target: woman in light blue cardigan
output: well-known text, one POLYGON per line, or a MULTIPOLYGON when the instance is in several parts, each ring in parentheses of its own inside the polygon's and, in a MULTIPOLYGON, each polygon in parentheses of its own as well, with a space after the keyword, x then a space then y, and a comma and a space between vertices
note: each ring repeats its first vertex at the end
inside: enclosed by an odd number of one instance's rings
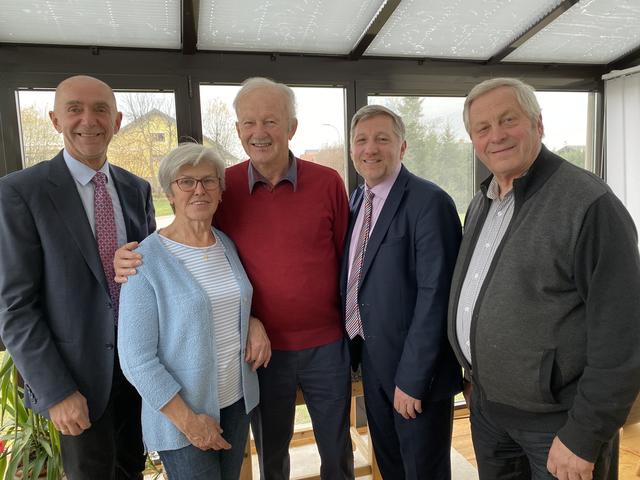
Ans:
POLYGON ((123 372, 142 397, 142 428, 146 450, 158 452, 170 479, 238 479, 249 427, 249 413, 258 403, 257 363, 249 364, 253 356, 245 349, 250 328, 263 335, 258 319, 250 318, 252 289, 231 239, 210 225, 224 187, 224 166, 215 150, 195 144, 180 145, 160 162, 159 180, 175 212, 174 223, 144 239, 137 250, 145 261, 122 287, 118 331, 118 351, 123 372))

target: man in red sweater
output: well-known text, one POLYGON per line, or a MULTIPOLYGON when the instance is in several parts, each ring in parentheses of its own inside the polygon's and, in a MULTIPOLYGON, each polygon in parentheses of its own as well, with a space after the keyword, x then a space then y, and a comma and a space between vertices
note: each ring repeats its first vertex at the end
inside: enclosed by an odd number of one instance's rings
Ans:
MULTIPOLYGON (((261 478, 269 480, 289 479, 290 466, 288 450, 294 427, 296 389, 300 385, 309 410, 321 459, 321 478, 329 480, 353 479, 353 459, 349 431, 350 383, 349 355, 339 308, 339 280, 340 264, 347 227, 349 210, 345 187, 338 173, 329 168, 296 158, 287 146, 297 129, 294 92, 287 86, 264 78, 252 78, 245 81, 234 102, 237 118, 236 129, 249 160, 228 168, 225 174, 226 188, 214 221, 235 243, 244 266, 254 288, 252 314, 263 323, 268 339, 260 339, 261 326, 258 320, 252 319, 247 358, 258 370, 260 385, 260 403, 253 415, 252 425, 260 460, 261 478), (269 340, 272 349, 270 360, 267 353, 269 340)), ((126 259, 122 248, 116 260, 117 275, 127 275, 135 264, 126 259)))
POLYGON ((348 221, 348 206, 345 186, 335 170, 296 158, 287 147, 297 128, 294 92, 288 87, 263 78, 252 78, 245 81, 234 102, 237 118, 237 131, 249 160, 227 169, 224 200, 216 214, 216 223, 234 241, 254 288, 252 313, 263 322, 272 347, 272 357, 267 367, 258 370, 261 400, 253 424, 260 459, 262 479, 289 479, 289 442, 293 433, 296 389, 300 385, 309 410, 322 463, 321 478, 330 480, 353 478, 353 459, 349 435, 348 416, 350 401, 350 380, 348 350, 344 339, 339 306, 339 268, 348 221))

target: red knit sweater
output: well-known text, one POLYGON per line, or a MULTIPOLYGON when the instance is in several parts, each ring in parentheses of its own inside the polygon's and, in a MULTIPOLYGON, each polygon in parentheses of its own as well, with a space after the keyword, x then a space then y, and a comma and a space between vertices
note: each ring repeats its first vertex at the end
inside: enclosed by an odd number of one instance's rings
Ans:
POLYGON ((257 183, 250 195, 248 185, 248 160, 228 168, 225 175, 226 185, 222 202, 215 216, 215 222, 235 243, 240 257, 253 286, 253 314, 263 322, 273 349, 280 350, 297 350, 324 345, 339 339, 344 333, 339 306, 339 268, 348 222, 348 204, 344 183, 333 169, 297 159, 297 185, 295 193, 290 182, 281 182, 272 190, 263 183, 257 183))

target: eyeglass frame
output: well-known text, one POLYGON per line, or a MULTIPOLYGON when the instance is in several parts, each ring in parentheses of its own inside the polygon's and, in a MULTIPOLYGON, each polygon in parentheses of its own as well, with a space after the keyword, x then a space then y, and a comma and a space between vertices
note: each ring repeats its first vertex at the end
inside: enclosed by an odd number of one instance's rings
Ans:
POLYGON ((206 176, 199 179, 194 177, 182 177, 175 180, 171 182, 176 184, 177 186, 182 192, 189 193, 193 192, 197 190, 198 183, 200 183, 205 191, 209 192, 216 191, 220 189, 220 176, 206 176), (181 186, 179 182, 183 180, 194 180, 195 182, 193 189, 186 190, 181 186), (217 182, 215 187, 210 189, 206 188, 203 181, 208 179, 216 179, 217 182))

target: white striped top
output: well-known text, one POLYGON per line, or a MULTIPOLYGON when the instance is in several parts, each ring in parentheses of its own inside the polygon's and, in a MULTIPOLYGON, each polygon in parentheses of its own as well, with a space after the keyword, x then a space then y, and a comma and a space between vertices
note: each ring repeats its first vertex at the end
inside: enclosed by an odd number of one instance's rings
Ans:
POLYGON ((225 253, 224 247, 218 236, 214 245, 207 247, 193 247, 176 242, 160 235, 164 245, 185 267, 189 271, 204 290, 208 296, 212 307, 213 317, 216 354, 217 358, 219 405, 221 409, 230 405, 242 398, 241 367, 241 343, 240 320, 240 289, 225 253))

